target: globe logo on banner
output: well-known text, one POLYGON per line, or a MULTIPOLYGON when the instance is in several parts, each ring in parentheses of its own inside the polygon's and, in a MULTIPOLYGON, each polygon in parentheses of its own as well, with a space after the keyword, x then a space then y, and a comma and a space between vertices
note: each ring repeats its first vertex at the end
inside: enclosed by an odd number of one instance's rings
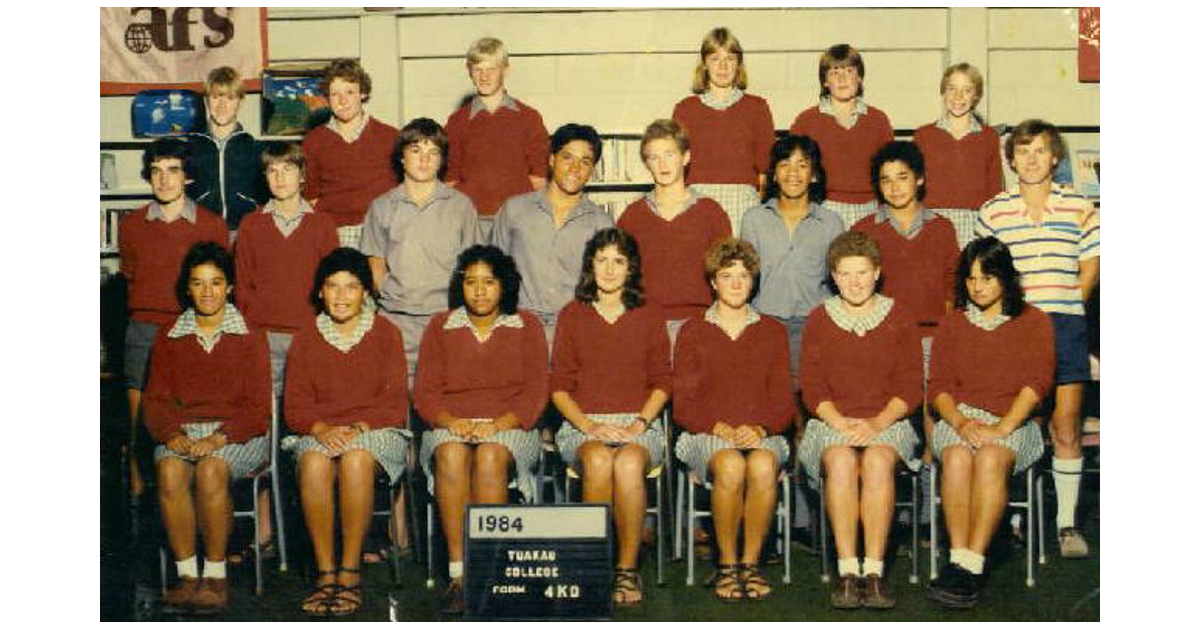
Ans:
POLYGON ((152 38, 150 25, 146 24, 131 24, 126 31, 125 36, 125 46, 132 52, 139 54, 143 54, 149 51, 152 47, 152 38))

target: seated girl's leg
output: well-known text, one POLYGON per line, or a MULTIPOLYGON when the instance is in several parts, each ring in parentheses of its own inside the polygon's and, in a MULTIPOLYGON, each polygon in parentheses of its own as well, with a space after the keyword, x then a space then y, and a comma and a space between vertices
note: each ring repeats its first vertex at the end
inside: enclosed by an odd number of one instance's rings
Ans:
POLYGON ((711 498, 713 522, 719 551, 719 565, 731 565, 738 562, 737 551, 738 531, 743 517, 746 470, 746 460, 740 451, 733 449, 720 449, 712 457, 709 465, 712 482, 711 498))
POLYGON ((971 523, 971 512, 973 473, 975 455, 968 446, 960 445, 947 446, 942 452, 940 465, 942 469, 941 498, 942 506, 951 549, 959 549, 967 547, 971 523))
POLYGON ((302 609, 311 614, 321 614, 326 606, 325 601, 331 588, 323 590, 318 587, 334 584, 336 575, 334 556, 334 485, 337 469, 333 460, 320 452, 311 449, 300 456, 297 467, 297 472, 302 510, 306 526, 310 536, 317 573, 317 588, 302 602, 302 609))
POLYGON ((361 553, 364 539, 370 524, 374 498, 374 482, 376 463, 369 450, 353 449, 345 452, 339 459, 338 464, 340 517, 342 533, 342 556, 341 567, 357 568, 361 561, 361 553))
POLYGON ((191 484, 193 473, 193 465, 185 460, 174 457, 164 457, 157 462, 157 487, 163 524, 167 534, 168 544, 176 560, 184 560, 196 556, 195 543, 196 521, 195 507, 192 499, 191 484))
POLYGON ((825 475, 824 482, 827 511, 834 537, 838 560, 858 560, 857 537, 860 514, 859 482, 860 476, 860 467, 859 454, 856 448, 848 446, 834 445, 827 447, 822 454, 822 458, 825 475))
POLYGON ((970 513, 971 523, 966 547, 980 555, 986 555, 986 550, 1007 506, 1008 482, 1015 459, 1015 453, 1006 447, 995 444, 986 444, 976 452, 972 474, 971 500, 970 513))
POLYGON ((505 445, 493 443, 482 443, 475 448, 473 469, 474 473, 471 480, 471 497, 475 503, 503 504, 508 502, 508 493, 509 471, 513 458, 505 445))
POLYGON ((892 521, 895 503, 894 479, 897 454, 894 448, 885 444, 866 447, 861 458, 861 468, 862 486, 860 504, 860 513, 863 525, 864 558, 882 561, 886 548, 890 526, 892 521))
POLYGON ((206 562, 224 562, 226 554, 228 539, 231 527, 231 513, 232 505, 229 486, 230 480, 228 464, 222 459, 215 457, 208 457, 199 461, 195 468, 197 508, 200 532, 204 542, 206 562))
POLYGON ((645 448, 638 444, 632 443, 620 447, 616 452, 610 482, 613 487, 615 521, 618 539, 618 551, 617 566, 624 568, 635 568, 641 540, 641 526, 646 513, 646 497, 645 478, 649 456, 645 448))
POLYGON ((443 531, 446 537, 449 562, 461 562, 463 555, 463 516, 470 497, 473 458, 472 447, 458 442, 446 442, 437 447, 434 453, 435 463, 435 497, 438 505, 443 531))
POLYGON ((576 455, 582 479, 582 500, 586 503, 611 503, 613 499, 613 454, 610 448, 598 441, 590 440, 581 445, 577 450, 576 455))
POLYGON ((758 564, 761 548, 773 516, 777 500, 778 462, 774 452, 763 449, 750 451, 746 458, 746 477, 744 531, 744 547, 741 562, 748 565, 758 564))

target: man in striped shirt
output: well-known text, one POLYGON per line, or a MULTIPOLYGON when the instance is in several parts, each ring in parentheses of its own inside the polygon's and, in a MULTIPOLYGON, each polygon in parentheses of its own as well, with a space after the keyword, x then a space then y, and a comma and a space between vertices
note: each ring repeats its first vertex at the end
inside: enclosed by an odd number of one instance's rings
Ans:
POLYGON ((1035 118, 1017 125, 1005 144, 1005 156, 1018 176, 1018 186, 1001 193, 981 207, 975 231, 977 236, 996 236, 1009 247, 1019 271, 1027 301, 1048 313, 1054 323, 1057 365, 1054 410, 1050 421, 1054 452, 1053 475, 1058 498, 1058 539, 1063 557, 1084 557, 1089 553, 1087 544, 1074 522, 1082 469, 1081 430, 1081 407, 1085 381, 1090 379, 1084 304, 1098 284, 1100 247, 1099 216, 1090 200, 1067 187, 1052 183, 1053 168, 1065 157, 1065 146, 1055 126, 1035 118))

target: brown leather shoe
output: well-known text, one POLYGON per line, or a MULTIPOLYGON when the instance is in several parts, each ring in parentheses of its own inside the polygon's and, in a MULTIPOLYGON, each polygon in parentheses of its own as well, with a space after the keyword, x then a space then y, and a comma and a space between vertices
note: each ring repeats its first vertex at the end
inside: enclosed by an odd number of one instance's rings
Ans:
POLYGON ((862 596, 859 584, 860 578, 854 575, 842 575, 839 578, 832 592, 831 597, 832 604, 835 609, 856 609, 863 606, 862 596))
POLYGON ((451 580, 450 584, 444 595, 443 606, 440 612, 444 615, 460 615, 465 613, 465 599, 462 578, 451 580))
POLYGON ((871 609, 890 609, 896 606, 896 598, 887 587, 881 576, 872 574, 860 579, 862 603, 864 607, 871 609))
POLYGON ((169 613, 186 613, 191 611, 192 600, 201 580, 193 577, 181 577, 176 585, 165 593, 163 600, 163 611, 169 613))
POLYGON ((201 578, 199 587, 192 599, 193 612, 197 614, 216 614, 225 610, 229 602, 228 583, 227 579, 201 578))

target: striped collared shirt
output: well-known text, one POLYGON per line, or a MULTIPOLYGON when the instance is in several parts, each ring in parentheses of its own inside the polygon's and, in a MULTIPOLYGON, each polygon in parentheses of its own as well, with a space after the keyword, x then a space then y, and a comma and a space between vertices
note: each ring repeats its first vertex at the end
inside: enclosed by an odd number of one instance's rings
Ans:
MULTIPOLYGON (((190 197, 185 197, 182 209, 179 216, 194 224, 197 222, 197 204, 190 197)), ((147 221, 157 220, 167 222, 166 217, 161 205, 158 201, 153 201, 149 205, 145 219, 147 221)))
POLYGON ((465 307, 459 307, 453 310, 443 326, 444 331, 460 328, 466 328, 471 331, 479 342, 484 342, 488 340, 495 330, 504 327, 520 329, 524 328, 524 324, 519 314, 502 314, 495 318, 492 324, 487 330, 479 331, 472 323, 465 307))
MULTIPOLYGON (((860 117, 866 115, 868 111, 868 106, 860 95, 855 101, 855 105, 850 117, 849 124, 844 127, 849 129, 854 127, 860 117)), ((818 110, 820 113, 832 116, 836 119, 837 113, 831 96, 828 95, 820 97, 818 104, 818 110)))
POLYGON ((244 335, 249 334, 249 330, 243 317, 235 306, 231 303, 227 303, 221 323, 209 338, 203 335, 198 327, 194 308, 188 308, 180 315, 167 335, 170 338, 177 338, 189 335, 194 335, 204 351, 211 354, 223 334, 233 334, 244 335))
POLYGON ((1034 224, 1017 185, 998 195, 981 207, 975 227, 976 236, 995 236, 1009 247, 1021 278, 1027 301, 1048 313, 1085 315, 1079 278, 1079 262, 1100 256, 1100 225, 1098 212, 1087 198, 1068 187, 1053 183, 1041 224, 1034 224))
MULTIPOLYGON (((470 108, 468 114, 468 119, 472 119, 481 112, 486 110, 486 106, 482 98, 477 95, 472 99, 470 108)), ((513 111, 520 111, 518 104, 511 96, 506 93, 502 99, 499 106, 508 108, 513 111)))
POLYGON ((275 198, 269 200, 262 208, 263 213, 271 215, 275 225, 283 235, 284 237, 288 237, 299 227, 305 214, 311 214, 316 212, 303 197, 299 197, 299 210, 295 216, 289 218, 283 215, 275 198))
POLYGON ((707 91, 699 95, 700 101, 705 105, 716 110, 725 110, 737 103, 745 94, 744 90, 734 87, 725 99, 719 99, 713 95, 711 91, 707 91))
POLYGON ((344 336, 338 331, 334 322, 327 314, 323 312, 317 316, 316 323, 318 331, 327 342, 343 353, 348 353, 363 339, 373 326, 376 317, 374 303, 367 297, 355 328, 348 336, 344 336))
MULTIPOLYGON (((967 135, 982 131, 982 126, 980 117, 973 112, 969 114, 969 123, 967 135)), ((936 121, 936 127, 945 131, 953 136, 953 133, 949 118, 945 113, 936 121)))
POLYGON ((357 141, 367 126, 370 120, 370 115, 364 112, 359 125, 347 134, 343 136, 339 126, 338 120, 335 116, 331 116, 326 126, 336 134, 348 143, 353 143, 357 141))

